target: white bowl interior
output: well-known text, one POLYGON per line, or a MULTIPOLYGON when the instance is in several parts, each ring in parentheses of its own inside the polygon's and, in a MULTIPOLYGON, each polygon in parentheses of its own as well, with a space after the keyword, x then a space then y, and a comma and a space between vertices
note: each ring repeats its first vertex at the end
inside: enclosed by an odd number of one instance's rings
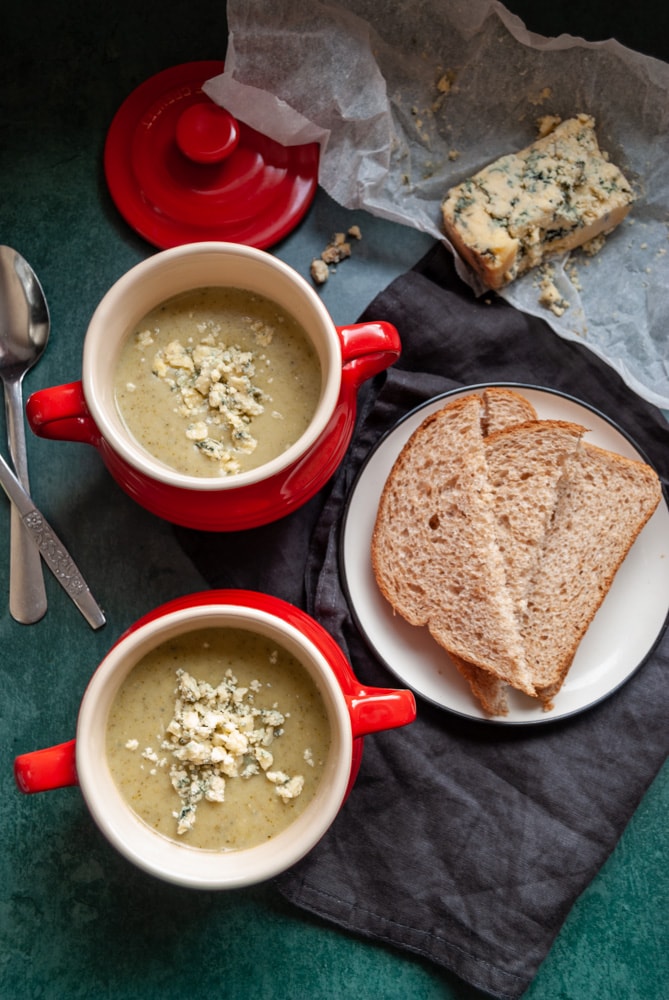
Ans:
POLYGON ((168 614, 130 634, 109 652, 94 674, 82 701, 77 728, 76 763, 80 786, 90 812, 104 835, 123 855, 140 868, 164 880, 189 887, 215 889, 240 887, 269 879, 297 862, 318 842, 333 821, 346 795, 352 764, 352 733, 347 706, 337 679, 317 647, 295 627, 263 611, 231 605, 203 605, 168 614), (263 844, 247 849, 223 852, 199 850, 170 841, 147 826, 122 799, 105 759, 106 720, 118 688, 134 665, 151 648, 182 632, 213 626, 244 628, 271 638, 299 659, 314 680, 326 706, 331 732, 331 744, 320 785, 312 801, 289 827, 263 844))
POLYGON ((341 349, 331 318, 315 292, 303 278, 287 265, 263 251, 235 244, 205 243, 182 246, 156 254, 132 268, 111 287, 100 303, 91 319, 84 343, 83 358, 83 383, 86 402, 103 437, 130 465, 156 480, 184 488, 205 491, 237 488, 269 477, 288 467, 310 448, 325 429, 336 404, 341 386, 341 349), (241 288, 270 298, 296 318, 311 339, 319 358, 322 376, 321 392, 316 412, 304 435, 281 455, 257 468, 228 477, 197 477, 180 474, 153 457, 128 433, 118 412, 114 398, 113 375, 124 340, 150 310, 175 295, 206 286, 241 288))

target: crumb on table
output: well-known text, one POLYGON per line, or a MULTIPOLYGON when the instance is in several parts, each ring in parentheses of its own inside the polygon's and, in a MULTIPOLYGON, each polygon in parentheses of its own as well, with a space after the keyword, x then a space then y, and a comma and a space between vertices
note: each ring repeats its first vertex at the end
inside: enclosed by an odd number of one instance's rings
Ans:
POLYGON ((310 272, 312 279, 316 284, 323 285, 334 271, 336 264, 351 256, 351 245, 346 236, 358 240, 362 240, 362 234, 359 225, 352 225, 346 233, 341 232, 335 233, 330 241, 319 257, 312 260, 310 267, 310 272))

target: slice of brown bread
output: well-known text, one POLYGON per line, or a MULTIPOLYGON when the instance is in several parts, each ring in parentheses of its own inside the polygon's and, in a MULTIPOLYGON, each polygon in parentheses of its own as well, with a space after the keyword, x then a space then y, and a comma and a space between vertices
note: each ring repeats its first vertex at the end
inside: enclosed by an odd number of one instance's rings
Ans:
POLYGON ((537 419, 537 414, 533 405, 522 395, 515 390, 500 386, 492 386, 484 389, 482 393, 483 406, 482 425, 482 431, 485 437, 513 425, 537 419))
POLYGON ((424 421, 401 452, 384 487, 372 541, 372 561, 379 588, 395 609, 414 625, 427 625, 437 642, 444 647, 487 713, 496 716, 508 712, 506 692, 509 685, 539 698, 547 709, 562 685, 579 644, 610 587, 617 570, 662 497, 658 477, 649 466, 583 442, 584 427, 561 421, 528 420, 484 436, 481 429, 523 417, 528 410, 511 397, 489 392, 461 397, 424 421))
POLYGON ((557 420, 540 420, 516 425, 494 433, 485 441, 485 454, 493 496, 496 539, 504 560, 506 580, 517 614, 525 609, 528 588, 540 557, 545 536, 552 519, 558 496, 558 486, 569 458, 576 450, 586 430, 583 425, 557 420))
MULTIPOLYGON (((488 435, 509 426, 538 418, 536 410, 525 396, 507 387, 492 386, 484 389, 482 393, 483 408, 482 412, 481 429, 484 436, 488 435)), ((475 697, 481 704, 485 712, 490 715, 504 715, 508 713, 508 703, 506 695, 506 684, 488 671, 469 663, 451 653, 452 662, 468 683, 475 697)))
POLYGON ((455 667, 467 682, 473 695, 480 704, 484 712, 490 716, 503 716, 508 714, 509 708, 507 693, 509 684, 488 671, 450 653, 450 657, 455 667))
POLYGON ((525 647, 539 696, 547 708, 562 686, 581 640, 602 603, 620 566, 638 535, 660 502, 661 488, 658 476, 648 465, 583 442, 568 462, 561 482, 554 515, 534 572, 521 625, 525 647))
MULTIPOLYGON (((583 426, 562 421, 536 420, 510 426, 492 434, 485 440, 485 455, 493 498, 496 540, 504 562, 506 586, 510 594, 518 622, 525 609, 527 594, 557 500, 558 484, 568 457, 574 452, 586 430, 583 426)), ((486 713, 493 715, 507 714, 506 684, 494 674, 460 661, 453 662, 467 680, 486 713)))
POLYGON ((437 642, 451 654, 494 673, 530 695, 535 691, 529 680, 511 597, 506 586, 504 568, 495 537, 495 522, 481 430, 482 397, 472 394, 457 399, 426 419, 409 439, 394 464, 383 489, 372 538, 372 565, 381 593, 406 620, 415 625, 426 625, 437 642))

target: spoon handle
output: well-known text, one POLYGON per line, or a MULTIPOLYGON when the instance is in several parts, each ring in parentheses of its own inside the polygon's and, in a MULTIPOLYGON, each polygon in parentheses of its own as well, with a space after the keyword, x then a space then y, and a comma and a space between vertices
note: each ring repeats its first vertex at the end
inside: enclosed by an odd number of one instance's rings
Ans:
MULTIPOLYGON (((16 507, 12 505, 10 516, 10 590, 9 602, 10 613, 15 620, 23 624, 31 624, 41 620, 47 609, 47 599, 39 550, 35 545, 16 507)), ((29 493, 29 483, 21 385, 20 379, 6 379, 4 384, 7 433, 10 453, 18 479, 25 490, 29 493)))
POLYGON ((0 484, 13 504, 20 513, 23 523, 30 532, 35 544, 57 580, 94 630, 102 627, 106 621, 104 613, 96 601, 68 551, 20 483, 17 477, 0 453, 0 484))

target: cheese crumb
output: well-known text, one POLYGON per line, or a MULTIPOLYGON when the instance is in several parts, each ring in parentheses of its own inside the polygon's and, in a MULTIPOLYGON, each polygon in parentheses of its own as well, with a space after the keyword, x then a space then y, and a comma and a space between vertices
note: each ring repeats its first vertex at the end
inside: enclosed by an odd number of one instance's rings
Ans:
MULTIPOLYGON (((258 445, 250 430, 253 418, 261 414, 267 397, 254 382, 256 358, 253 352, 224 344, 217 339, 217 324, 201 324, 201 338, 196 344, 191 337, 185 346, 178 338, 156 352, 152 365, 152 372, 172 388, 176 399, 175 412, 192 419, 185 428, 185 436, 205 456, 218 464, 221 475, 233 474, 241 470, 237 454, 251 454, 258 445)), ((261 322, 251 323, 255 341, 262 347, 270 343, 275 329, 261 322)), ((137 339, 138 346, 144 346, 147 337, 142 332, 137 339)))
POLYGON ((350 243, 347 242, 344 233, 335 233, 331 241, 321 254, 321 259, 327 264, 335 264, 349 257, 351 253, 350 243))
POLYGON ((561 317, 569 307, 569 303, 560 293, 554 282, 554 272, 552 268, 548 266, 544 266, 540 269, 541 277, 539 287, 540 288, 539 303, 549 309, 556 317, 561 317))
POLYGON ((352 225, 345 234, 341 232, 335 233, 326 247, 321 253, 320 258, 313 259, 310 266, 310 272, 312 279, 316 284, 321 285, 326 282, 337 264, 351 256, 351 246, 346 237, 358 240, 362 240, 362 234, 359 225, 352 225))
POLYGON ((310 268, 311 277, 316 284, 323 284, 328 280, 330 272, 326 263, 322 259, 318 258, 312 261, 310 268))
MULTIPOLYGON (((274 786, 278 797, 285 803, 299 796, 304 786, 304 775, 290 775, 281 770, 273 770, 274 754, 268 748, 283 735, 286 718, 276 707, 262 709, 255 705, 255 696, 263 687, 256 679, 247 687, 241 686, 231 670, 227 671, 224 681, 215 687, 179 668, 176 673, 177 683, 173 717, 167 725, 161 748, 169 754, 160 761, 154 748, 148 747, 141 753, 143 758, 162 767, 166 765, 171 754, 170 781, 181 801, 181 808, 173 813, 179 837, 187 834, 195 825, 198 803, 203 800, 223 804, 227 779, 247 779, 261 774, 274 786)), ((130 739, 125 745, 128 750, 137 750, 139 741, 130 739)), ((304 760, 311 764, 311 750, 304 750, 304 760)), ((155 767, 150 773, 158 773, 155 767)))

